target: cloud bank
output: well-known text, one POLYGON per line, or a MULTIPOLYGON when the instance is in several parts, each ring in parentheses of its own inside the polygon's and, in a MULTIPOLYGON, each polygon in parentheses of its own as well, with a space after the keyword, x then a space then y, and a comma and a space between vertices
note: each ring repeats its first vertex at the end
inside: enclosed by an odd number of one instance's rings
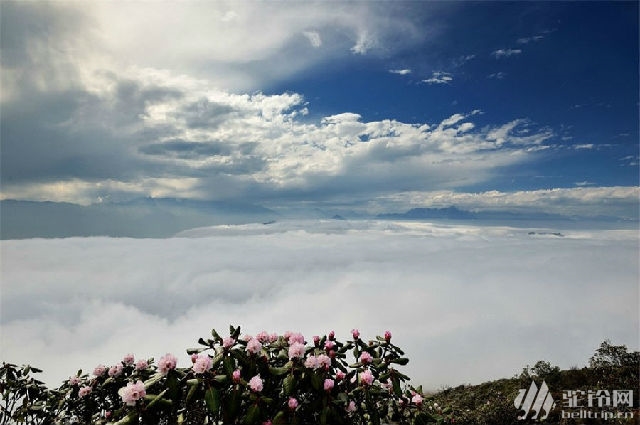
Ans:
POLYGON ((562 231, 563 237, 551 234, 548 229, 516 229, 504 227, 447 226, 415 223, 330 221, 277 223, 273 225, 222 226, 183 233, 181 237, 160 240, 144 239, 80 238, 2 242, 2 310, 0 330, 3 361, 30 363, 46 369, 45 381, 54 386, 81 367, 90 371, 97 363, 114 364, 128 351, 139 357, 160 356, 169 351, 179 355, 182 366, 189 363, 183 351, 215 327, 222 331, 230 324, 241 324, 246 332, 300 330, 307 337, 334 329, 342 339, 355 326, 369 337, 389 329, 411 358, 407 371, 415 382, 431 389, 513 375, 541 358, 564 367, 583 365, 604 338, 638 349, 638 248, 636 231, 562 231))

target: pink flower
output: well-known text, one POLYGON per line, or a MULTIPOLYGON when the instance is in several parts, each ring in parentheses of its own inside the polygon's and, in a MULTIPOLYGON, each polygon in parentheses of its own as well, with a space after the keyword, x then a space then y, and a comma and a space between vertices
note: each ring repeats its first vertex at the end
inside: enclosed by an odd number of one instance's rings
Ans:
POLYGON ((346 408, 346 411, 349 413, 355 412, 357 409, 356 405, 354 401, 350 401, 346 408))
POLYGON ((335 333, 333 330, 329 332, 328 337, 329 340, 333 340, 335 337, 335 333))
POLYGON ((197 361, 198 355, 199 354, 194 353, 190 355, 190 359, 192 363, 195 363, 196 359, 197 361))
POLYGON ((105 411, 104 416, 107 420, 108 419, 112 416, 112 412, 110 411, 105 411))
POLYGON ((270 341, 270 337, 268 333, 265 331, 263 331, 256 335, 256 337, 262 344, 267 343, 270 341))
POLYGON ((297 399, 293 397, 290 397, 288 401, 288 405, 289 409, 294 410, 298 407, 299 404, 297 399))
POLYGON ((136 362, 135 367, 136 370, 143 370, 147 369, 148 365, 148 364, 147 360, 141 359, 136 362))
POLYGON ((139 380, 135 383, 129 382, 126 387, 121 388, 118 392, 122 400, 126 405, 130 406, 134 406, 137 401, 145 397, 146 391, 144 385, 142 381, 139 380))
POLYGON ((346 376, 346 375, 343 371, 339 370, 336 373, 336 380, 341 380, 345 378, 346 376))
POLYGON ((320 341, 320 337, 318 336, 313 336, 314 346, 319 346, 320 341))
POLYGON ((272 343, 276 342, 278 339, 278 335, 276 333, 272 333, 269 337, 269 342, 272 343))
POLYGON ((236 383, 240 382, 241 378, 241 373, 239 369, 237 369, 233 371, 232 376, 233 381, 236 383))
POLYGON ((111 377, 116 377, 122 374, 123 370, 123 365, 121 364, 117 364, 119 365, 112 366, 108 371, 108 375, 111 377))
POLYGON ((318 360, 316 356, 311 355, 307 357, 304 363, 304 366, 307 368, 314 369, 318 368, 318 360))
POLYGON ((412 397, 411 401, 415 404, 419 406, 422 404, 423 400, 422 396, 420 394, 417 393, 412 397))
POLYGON ((90 394, 92 391, 92 387, 90 386, 86 386, 86 385, 82 387, 81 387, 78 392, 78 396, 81 398, 86 396, 90 394))
POLYGON ((353 339, 355 340, 359 339, 360 333, 358 329, 352 329, 351 334, 352 332, 353 339))
POLYGON ((73 385, 71 386, 78 385, 80 382, 80 378, 77 376, 71 376, 69 379, 69 385, 73 385))
POLYGON ((367 364, 371 363, 372 359, 372 357, 369 353, 365 351, 366 352, 362 352, 360 356, 360 362, 363 364, 367 364))
POLYGON ((266 420, 268 421, 265 421, 261 424, 264 425, 272 425, 272 421, 270 420, 266 420))
POLYGON ((324 344, 325 350, 330 350, 334 348, 336 343, 331 340, 327 340, 329 341, 325 341, 325 346, 324 344))
POLYGON ((234 338, 230 337, 224 337, 222 343, 224 349, 228 349, 232 347, 235 343, 236 342, 234 338))
POLYGON ((384 337, 387 342, 389 342, 390 341, 392 336, 391 332, 387 330, 386 332, 385 330, 384 337))
POLYGON ((103 365, 99 365, 95 367, 93 373, 96 377, 100 377, 100 376, 104 375, 107 370, 107 368, 103 365))
POLYGON ((255 338, 253 338, 248 341, 246 348, 246 351, 250 353, 251 354, 259 354, 262 349, 262 344, 255 338))
POLYGON ((360 382, 365 385, 370 385, 372 384, 374 379, 373 375, 370 370, 366 369, 368 370, 363 371, 360 377, 360 382))
POLYGON ((290 361, 294 358, 303 358, 304 356, 305 351, 305 347, 302 343, 296 342, 294 342, 289 348, 288 352, 290 361))
POLYGON ((249 381, 249 385, 252 391, 257 392, 261 392, 263 389, 263 382, 259 374, 255 376, 249 381))
POLYGON ((331 358, 325 354, 321 354, 317 356, 318 367, 323 367, 327 370, 331 365, 331 358))
POLYGON ((135 360, 134 359, 134 355, 131 353, 129 353, 125 355, 122 361, 125 365, 133 365, 135 360))
POLYGON ((207 355, 201 355, 196 358, 192 368, 196 373, 204 373, 211 368, 211 358, 207 355))
POLYGON ((331 391, 333 388, 335 383, 334 382, 332 379, 325 379, 324 382, 324 390, 327 391, 331 391))
POLYGON ((161 357, 158 363, 158 369, 161 374, 165 375, 171 370, 176 368, 177 364, 177 358, 168 352, 165 356, 161 357))
POLYGON ((291 333, 287 339, 289 344, 292 345, 295 343, 305 344, 303 343, 305 343, 303 334, 297 333, 291 333))

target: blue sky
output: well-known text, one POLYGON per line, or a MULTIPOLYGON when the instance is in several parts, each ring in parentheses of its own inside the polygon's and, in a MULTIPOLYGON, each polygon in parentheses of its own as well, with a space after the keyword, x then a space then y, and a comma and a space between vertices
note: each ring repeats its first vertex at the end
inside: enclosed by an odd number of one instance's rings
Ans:
POLYGON ((638 2, 282 2, 142 3, 2 3, 2 8, 2 199, 66 202, 87 206, 119 203, 139 198, 175 198, 232 203, 245 202, 281 211, 312 208, 364 215, 405 211, 410 208, 454 206, 472 210, 527 210, 554 214, 638 219, 638 2))

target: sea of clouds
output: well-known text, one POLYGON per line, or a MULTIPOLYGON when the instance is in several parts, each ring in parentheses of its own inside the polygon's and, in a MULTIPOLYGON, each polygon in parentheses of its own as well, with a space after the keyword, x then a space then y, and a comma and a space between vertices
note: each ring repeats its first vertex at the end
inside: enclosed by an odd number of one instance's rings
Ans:
POLYGON ((88 373, 98 364, 115 365, 125 353, 158 358, 169 351, 179 356, 181 367, 190 364, 184 350, 208 335, 212 327, 226 333, 229 324, 242 325, 245 333, 299 331, 308 338, 334 330, 340 339, 349 338, 351 328, 358 328, 367 339, 390 329, 396 343, 405 348, 411 360, 405 370, 415 383, 430 389, 513 376, 542 358, 562 367, 583 366, 605 337, 638 350, 639 252, 637 230, 526 229, 513 227, 373 221, 348 221, 330 220, 212 227, 187 231, 168 239, 88 238, 1 240, 1 360, 21 364, 29 363, 45 370, 42 378, 53 387, 81 368, 88 373))

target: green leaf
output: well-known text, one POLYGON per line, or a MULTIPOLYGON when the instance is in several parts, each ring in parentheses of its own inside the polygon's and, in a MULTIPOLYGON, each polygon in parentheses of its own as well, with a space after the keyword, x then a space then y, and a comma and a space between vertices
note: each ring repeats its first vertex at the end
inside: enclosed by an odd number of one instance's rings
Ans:
POLYGON ((248 425, 253 425, 257 423, 258 421, 259 416, 260 412, 259 406, 257 404, 253 404, 248 410, 247 414, 245 417, 243 422, 248 425))
POLYGON ((221 396, 220 391, 214 388, 209 388, 205 394, 205 401, 209 411, 215 415, 218 413, 220 406, 220 402, 221 396))
POLYGON ((313 388, 317 391, 319 391, 323 386, 323 382, 321 376, 320 376, 316 373, 312 373, 311 376, 311 383, 313 388))
POLYGON ((285 395, 290 395, 293 393, 294 385, 294 378, 292 375, 288 375, 283 381, 283 390, 285 395))
POLYGON ((395 363, 400 365, 404 365, 408 364, 409 360, 408 358, 399 358, 391 360, 392 363, 395 363))
POLYGON ((215 329, 212 329, 211 332, 212 337, 216 340, 218 341, 222 339, 215 329))
POLYGON ((271 375, 276 376, 280 376, 285 374, 289 372, 289 369, 285 367, 269 367, 269 371, 271 375))
POLYGON ((397 375, 394 374, 392 377, 392 382, 394 394, 399 397, 403 396, 402 395, 402 393, 400 385, 400 381, 397 375))
POLYGON ((281 410, 281 411, 278 412, 273 419, 272 422, 273 425, 285 425, 286 423, 286 419, 285 412, 281 410))
POLYGON ((186 397, 187 404, 194 395, 198 387, 198 385, 191 385, 186 397))
POLYGON ((224 383, 228 379, 227 375, 215 375, 214 378, 217 382, 224 383))

